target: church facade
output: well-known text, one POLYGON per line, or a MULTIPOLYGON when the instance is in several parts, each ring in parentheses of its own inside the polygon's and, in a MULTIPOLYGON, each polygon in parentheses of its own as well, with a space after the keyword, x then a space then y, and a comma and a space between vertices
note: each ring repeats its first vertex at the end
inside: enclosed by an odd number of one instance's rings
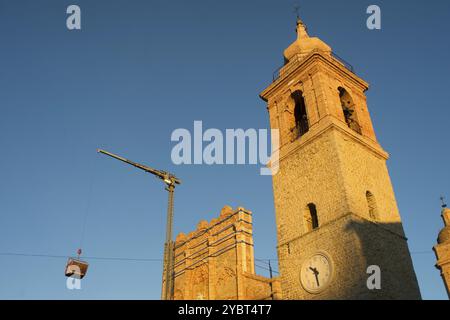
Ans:
MULTIPOLYGON (((280 132, 279 171, 273 178, 279 268, 280 276, 276 279, 265 279, 254 275, 253 239, 244 213, 230 230, 241 230, 230 243, 235 245, 226 264, 215 258, 200 266, 187 269, 188 259, 199 245, 210 258, 214 251, 210 238, 199 238, 194 234, 177 237, 176 252, 174 299, 264 299, 273 298, 295 300, 330 299, 420 299, 421 296, 386 163, 389 157, 377 141, 367 105, 365 93, 370 86, 332 53, 332 49, 318 38, 310 37, 303 22, 297 21, 297 38, 284 52, 285 63, 274 81, 260 95, 267 104, 271 128, 280 132), (378 272, 380 285, 375 289, 367 285, 371 271, 378 272), (228 274, 230 281, 219 282, 223 274, 228 274)), ((202 230, 215 230, 216 221, 198 226, 197 234, 202 230)), ((227 216, 222 212, 221 220, 227 216)))
POLYGON ((282 298, 279 278, 266 278, 255 274, 255 264, 253 246, 253 229, 252 212, 242 208, 233 209, 229 206, 225 206, 218 217, 209 222, 201 221, 195 230, 188 234, 180 233, 176 239, 174 253, 174 286, 173 299, 179 300, 278 300, 282 298))

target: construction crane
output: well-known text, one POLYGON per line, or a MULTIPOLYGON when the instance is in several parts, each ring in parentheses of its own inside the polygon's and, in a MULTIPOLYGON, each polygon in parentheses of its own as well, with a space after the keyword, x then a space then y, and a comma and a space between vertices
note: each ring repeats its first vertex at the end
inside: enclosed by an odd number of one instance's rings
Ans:
POLYGON ((163 276, 163 283, 161 296, 163 300, 169 300, 173 299, 174 279, 174 243, 172 239, 173 221, 174 194, 175 186, 181 184, 181 181, 174 175, 165 171, 157 170, 141 164, 137 163, 100 149, 97 149, 98 152, 131 165, 148 173, 150 173, 163 181, 166 185, 165 189, 168 193, 167 223, 166 224, 166 237, 164 251, 163 276))

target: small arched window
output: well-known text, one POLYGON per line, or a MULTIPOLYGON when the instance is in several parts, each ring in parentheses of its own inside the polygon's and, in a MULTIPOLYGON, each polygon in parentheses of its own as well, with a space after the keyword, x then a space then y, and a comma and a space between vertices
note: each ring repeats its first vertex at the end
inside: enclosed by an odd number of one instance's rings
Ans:
POLYGON ((352 98, 348 92, 343 88, 339 86, 338 91, 339 89, 339 95, 342 108, 345 120, 349 128, 350 128, 359 134, 362 134, 362 131, 358 121, 357 116, 355 110, 355 105, 352 98))
POLYGON ((319 226, 318 216, 317 212, 316 205, 312 203, 310 203, 309 205, 308 203, 305 214, 306 231, 309 232, 314 230, 318 228, 319 226))
POLYGON ((299 138, 309 131, 309 125, 305 102, 302 91, 296 91, 292 93, 291 98, 293 99, 295 106, 294 110, 295 122, 295 129, 294 127, 296 137, 299 138))
POLYGON ((374 220, 376 220, 378 217, 378 211, 375 198, 373 194, 369 191, 366 192, 366 197, 368 208, 369 217, 374 220))

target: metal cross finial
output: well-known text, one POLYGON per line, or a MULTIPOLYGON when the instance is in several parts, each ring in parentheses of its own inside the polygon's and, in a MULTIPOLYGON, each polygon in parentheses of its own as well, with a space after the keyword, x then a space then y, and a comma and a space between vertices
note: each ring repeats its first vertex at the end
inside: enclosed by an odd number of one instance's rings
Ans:
POLYGON ((447 204, 445 203, 445 199, 442 195, 440 198, 442 204, 442 208, 447 208, 447 204))
POLYGON ((297 4, 295 5, 294 6, 294 11, 296 14, 297 19, 300 19, 300 13, 299 15, 300 10, 300 6, 301 5, 297 4))

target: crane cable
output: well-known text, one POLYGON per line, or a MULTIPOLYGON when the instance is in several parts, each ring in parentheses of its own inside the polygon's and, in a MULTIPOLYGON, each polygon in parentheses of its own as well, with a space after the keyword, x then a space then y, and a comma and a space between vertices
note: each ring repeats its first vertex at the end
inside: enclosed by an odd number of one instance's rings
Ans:
POLYGON ((81 233, 80 241, 79 243, 79 247, 77 251, 78 259, 82 253, 82 249, 84 245, 85 238, 86 232, 86 227, 89 213, 90 213, 92 201, 92 197, 94 180, 96 172, 96 165, 97 157, 96 157, 91 160, 90 167, 90 171, 89 169, 90 175, 88 184, 88 194, 85 209, 82 220, 81 233))

